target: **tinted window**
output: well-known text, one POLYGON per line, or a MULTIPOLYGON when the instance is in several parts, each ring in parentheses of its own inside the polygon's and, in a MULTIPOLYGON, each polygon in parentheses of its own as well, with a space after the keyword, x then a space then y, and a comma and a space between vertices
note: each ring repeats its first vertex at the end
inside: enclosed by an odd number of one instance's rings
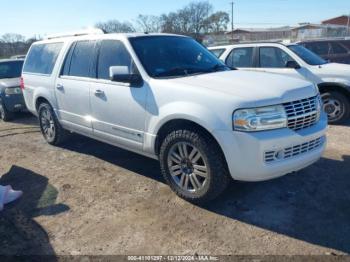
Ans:
POLYGON ((214 49, 210 50, 215 56, 219 58, 225 51, 225 49, 214 49))
POLYGON ((327 63, 326 61, 319 56, 314 53, 308 49, 303 46, 299 45, 291 45, 287 47, 291 50, 307 63, 307 64, 312 65, 322 65, 327 63))
POLYGON ((129 53, 122 42, 114 40, 104 40, 101 44, 98 62, 98 79, 109 79, 109 70, 111 66, 126 66, 129 68, 129 72, 133 72, 133 64, 132 59, 129 53))
POLYGON ((332 51, 333 54, 346 54, 347 52, 347 51, 344 47, 337 43, 331 43, 332 51))
POLYGON ((90 72, 91 64, 93 60, 93 57, 95 53, 95 42, 93 41, 81 41, 76 43, 74 50, 72 54, 70 63, 69 76, 86 77, 90 77, 90 72))
POLYGON ((0 79, 9 78, 17 78, 21 76, 22 67, 23 65, 23 61, 16 61, 12 62, 6 62, 0 63, 0 79))
POLYGON ((68 54, 66 56, 63 67, 61 74, 62 75, 67 75, 65 76, 69 75, 70 66, 71 64, 71 60, 75 45, 75 42, 70 48, 68 54))
POLYGON ((285 68, 287 64, 288 61, 294 61, 294 59, 292 58, 285 52, 282 49, 274 47, 263 47, 261 48, 260 49, 260 66, 263 68, 285 68))
POLYGON ((142 37, 130 38, 130 41, 137 55, 148 74, 152 77, 160 78, 161 77, 182 77, 197 74, 201 74, 215 72, 217 71, 230 70, 227 66, 208 50, 203 46, 191 38, 176 36, 150 36, 146 37, 142 37))
POLYGON ((315 43, 307 43, 306 42, 305 47, 309 49, 313 52, 319 55, 328 55, 330 50, 330 48, 328 42, 317 42, 315 43))
POLYGON ((253 67, 253 48, 239 48, 235 49, 231 52, 226 61, 226 64, 231 67, 243 68, 246 67, 253 67))
POLYGON ((47 44, 33 45, 30 50, 25 63, 23 70, 23 72, 29 73, 33 73, 50 75, 52 72, 58 56, 63 45, 62 43, 50 43, 52 44, 47 44))

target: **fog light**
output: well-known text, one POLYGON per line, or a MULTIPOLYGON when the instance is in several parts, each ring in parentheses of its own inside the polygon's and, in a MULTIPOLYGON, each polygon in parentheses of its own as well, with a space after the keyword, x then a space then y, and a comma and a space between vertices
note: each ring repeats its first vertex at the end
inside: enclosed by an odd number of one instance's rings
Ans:
POLYGON ((280 160, 284 159, 285 153, 284 155, 284 150, 279 150, 281 151, 277 151, 275 154, 275 159, 280 160))

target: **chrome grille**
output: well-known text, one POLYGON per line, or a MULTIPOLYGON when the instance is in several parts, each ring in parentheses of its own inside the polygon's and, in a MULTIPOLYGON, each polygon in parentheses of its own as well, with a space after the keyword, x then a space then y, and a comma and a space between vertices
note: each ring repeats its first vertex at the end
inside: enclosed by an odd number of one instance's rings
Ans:
POLYGON ((321 137, 314 140, 298 145, 286 148, 279 151, 271 151, 265 152, 265 156, 264 156, 266 164, 267 163, 271 163, 275 161, 279 161, 292 158, 309 152, 314 150, 320 147, 324 144, 325 140, 325 137, 321 137))
POLYGON ((306 128, 310 127, 317 123, 319 119, 321 107, 320 106, 319 98, 317 97, 313 97, 305 99, 295 101, 283 104, 288 118, 288 128, 292 129, 296 131, 306 128))

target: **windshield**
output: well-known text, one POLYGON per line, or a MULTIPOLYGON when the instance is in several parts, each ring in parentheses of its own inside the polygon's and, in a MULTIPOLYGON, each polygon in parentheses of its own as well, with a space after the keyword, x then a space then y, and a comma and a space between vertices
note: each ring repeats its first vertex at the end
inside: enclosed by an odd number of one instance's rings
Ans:
POLYGON ((146 37, 141 37, 131 38, 130 41, 140 61, 147 72, 150 76, 155 78, 172 77, 181 77, 198 74, 229 70, 231 69, 228 67, 203 46, 191 38, 178 36, 148 36, 146 37))
POLYGON ((23 61, 14 61, 12 62, 0 62, 0 79, 11 78, 18 78, 22 75, 21 74, 23 63, 23 61))
POLYGON ((300 45, 291 45, 287 47, 291 50, 307 63, 307 64, 312 65, 322 65, 327 63, 323 58, 319 57, 319 56, 308 49, 300 45))

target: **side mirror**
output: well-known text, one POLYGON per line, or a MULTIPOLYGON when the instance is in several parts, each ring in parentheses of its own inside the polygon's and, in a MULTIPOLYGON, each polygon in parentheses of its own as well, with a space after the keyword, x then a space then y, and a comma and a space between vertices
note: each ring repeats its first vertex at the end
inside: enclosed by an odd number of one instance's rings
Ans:
POLYGON ((110 80, 114 82, 116 82, 129 83, 131 86, 138 87, 142 86, 143 80, 140 74, 133 74, 129 73, 129 67, 125 66, 113 66, 111 67, 110 68, 110 80))
POLYGON ((286 68, 299 69, 301 68, 299 64, 295 61, 288 61, 286 64, 286 68))

